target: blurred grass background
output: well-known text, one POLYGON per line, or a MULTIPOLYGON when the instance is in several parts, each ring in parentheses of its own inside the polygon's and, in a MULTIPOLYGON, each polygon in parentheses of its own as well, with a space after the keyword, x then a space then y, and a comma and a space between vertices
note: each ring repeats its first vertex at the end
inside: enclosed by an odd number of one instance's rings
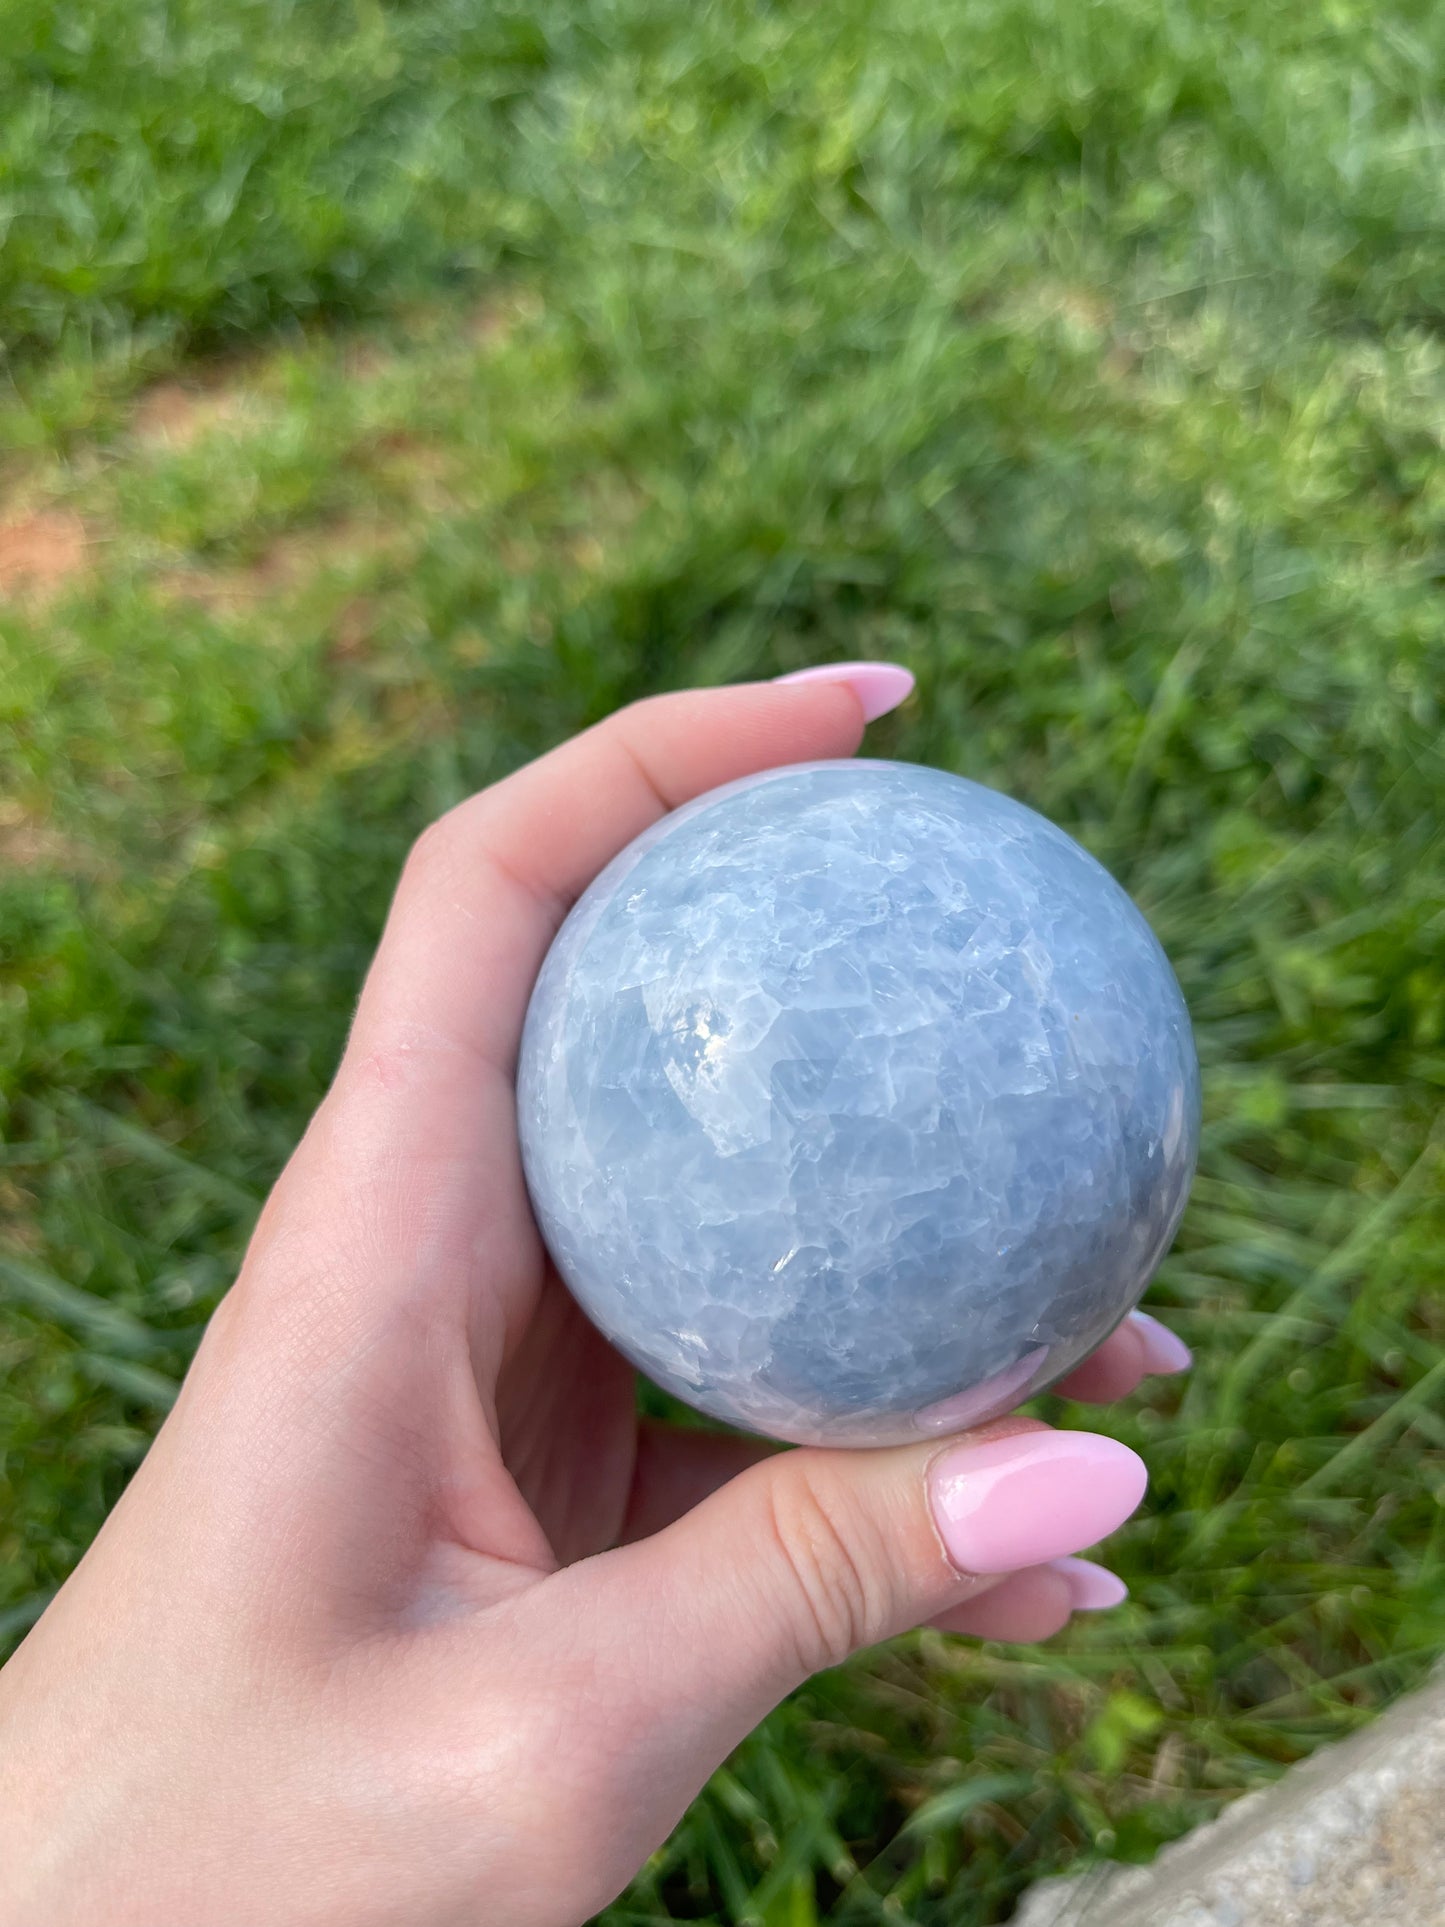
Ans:
POLYGON ((1133 1601, 1035 1652, 917 1637, 815 1682, 745 1746, 606 1922, 986 1924, 1033 1878, 1092 1856, 1138 1858, 1408 1687, 1445 1643, 1444 872, 1440 695, 1445 683, 1445 14, 1428 0, 889 0, 500 0, 236 0, 0 0, 0 1213, 0 1638, 17 1639, 86 1544, 156 1427, 265 1191, 328 1078, 404 846, 435 811, 643 691, 877 653, 913 666, 920 692, 871 746, 1000 785, 1054 816, 1114 868, 1156 922, 1194 1010, 1206 1073, 1205 1158, 1184 1232, 1153 1293, 1200 1365, 1102 1420, 1149 1457, 1151 1498, 1111 1549, 1133 1601))

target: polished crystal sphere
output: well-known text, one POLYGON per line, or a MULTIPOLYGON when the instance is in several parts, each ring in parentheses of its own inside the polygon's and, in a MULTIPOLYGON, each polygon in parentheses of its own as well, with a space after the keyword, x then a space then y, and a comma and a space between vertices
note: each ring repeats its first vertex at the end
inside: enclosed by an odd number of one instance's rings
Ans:
POLYGON ((519 1074, 520 1143, 535 1213, 559 1272, 593 1322, 655 1383, 712 1416, 786 1440, 848 1445, 899 1442, 980 1422, 1047 1386, 1087 1356, 1138 1300, 1176 1231, 1193 1174, 1198 1132, 1198 1070, 1187 1011, 1168 961, 1140 912, 1110 875, 1064 832, 1019 802, 938 769, 861 759, 792 766, 735 782, 676 811, 636 840, 595 881, 568 916, 543 965, 526 1020, 519 1074))

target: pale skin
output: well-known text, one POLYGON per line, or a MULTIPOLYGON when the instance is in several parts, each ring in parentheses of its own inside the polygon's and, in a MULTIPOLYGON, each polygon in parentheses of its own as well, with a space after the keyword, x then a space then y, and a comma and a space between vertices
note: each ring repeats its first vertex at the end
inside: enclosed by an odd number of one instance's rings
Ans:
MULTIPOLYGON (((845 681, 684 692, 635 705, 470 800, 427 831, 408 862, 334 1083, 264 1209, 239 1278, 213 1319, 173 1412, 104 1529, 0 1679, 0 1921, 7 1927, 173 1923, 284 1927, 577 1927, 622 1888, 721 1760, 793 1685, 862 1647, 928 1621, 952 1632, 1027 1641, 1057 1631, 1075 1602, 1057 1565, 978 1576, 947 1554, 925 1494, 938 1439, 879 1452, 771 1451, 761 1443, 638 1422, 631 1370, 583 1320, 546 1260, 527 1205, 513 1125, 513 1078, 520 1027, 535 973, 564 910, 606 860, 663 811, 716 784, 779 763, 853 753, 864 713, 845 681)), ((1126 1321, 1073 1379, 1075 1396, 1112 1400, 1154 1366, 1147 1326, 1126 1321)), ((975 1436, 1044 1429, 1012 1417, 975 1436)))

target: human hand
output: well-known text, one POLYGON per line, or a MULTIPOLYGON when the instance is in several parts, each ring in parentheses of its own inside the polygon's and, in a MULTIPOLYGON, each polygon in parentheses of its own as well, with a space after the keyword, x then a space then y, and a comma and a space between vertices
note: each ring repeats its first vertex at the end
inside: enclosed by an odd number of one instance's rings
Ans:
MULTIPOLYGON (((527 1206, 512 1115, 516 1049, 531 983, 566 907, 609 858, 659 814, 697 792, 772 764, 852 753, 868 717, 907 690, 902 672, 839 668, 804 679, 666 696, 633 706, 461 806, 423 835, 407 865, 335 1082, 263 1211, 239 1279, 211 1322, 171 1417, 94 1544, 0 1679, 0 1921, 7 1927, 221 1926, 575 1927, 612 1897, 665 1836, 713 1768, 790 1687, 856 1649, 922 1623, 1007 1640, 1047 1637, 1077 1608, 1115 1603, 1123 1588, 1099 1567, 1066 1557, 1113 1531, 1143 1495, 1143 1464, 1116 1442, 1013 1417, 956 1439, 877 1451, 772 1450, 760 1442, 637 1422, 631 1371, 583 1319, 548 1263, 527 1206)), ((1148 1370, 1180 1370, 1189 1355, 1161 1326, 1136 1314, 1062 1388, 1085 1399, 1119 1397, 1148 1370)))

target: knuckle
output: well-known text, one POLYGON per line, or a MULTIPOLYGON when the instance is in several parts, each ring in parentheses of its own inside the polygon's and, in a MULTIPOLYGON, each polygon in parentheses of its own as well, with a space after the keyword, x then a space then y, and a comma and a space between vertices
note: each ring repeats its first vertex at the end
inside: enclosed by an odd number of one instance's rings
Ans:
POLYGON ((790 1598, 790 1620, 798 1669, 806 1675, 833 1666, 881 1636, 887 1619, 886 1581, 888 1562, 872 1556, 875 1550, 861 1507, 850 1503, 842 1489, 818 1482, 801 1463, 789 1469, 792 1475, 769 1484, 767 1527, 790 1598))
POLYGON ((657 693, 632 698, 614 711, 610 719, 611 726, 619 735, 630 736, 640 725, 644 725, 668 704, 666 696, 657 693))
POLYGON ((416 838, 405 860, 402 876, 402 888, 409 893, 426 891, 454 874, 457 861, 457 834, 452 815, 448 813, 428 824, 416 838))

